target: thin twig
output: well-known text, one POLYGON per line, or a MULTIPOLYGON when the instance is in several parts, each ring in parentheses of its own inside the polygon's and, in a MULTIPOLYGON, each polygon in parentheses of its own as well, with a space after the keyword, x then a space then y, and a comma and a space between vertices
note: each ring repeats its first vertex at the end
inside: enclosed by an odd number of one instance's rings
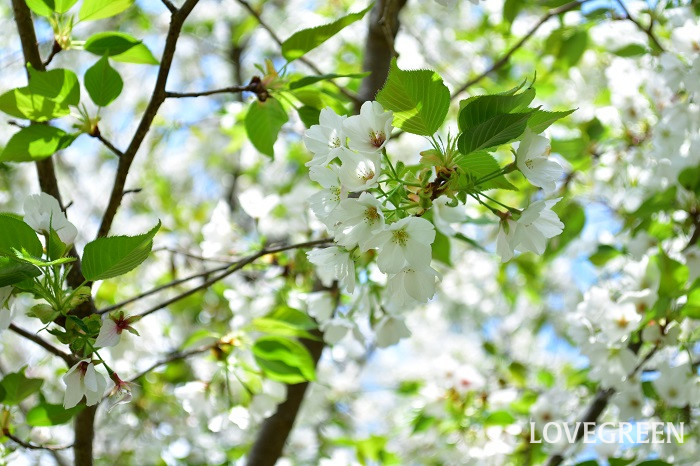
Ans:
POLYGON ((168 364, 175 361, 181 360, 209 351, 218 346, 219 342, 191 350, 183 352, 175 352, 149 366, 149 367, 130 378, 129 382, 133 382, 161 366, 168 364))
POLYGON ((97 128, 89 135, 97 139, 101 142, 113 153, 120 158, 124 156, 123 152, 114 146, 110 141, 103 137, 99 130, 97 128))
POLYGON ((648 27, 644 27, 639 21, 632 17, 624 2, 621 0, 617 0, 617 2, 625 14, 627 20, 631 21, 638 29, 646 34, 652 42, 656 45, 659 50, 663 52, 665 49, 660 43, 658 39, 653 32, 653 18, 651 19, 648 27))
POLYGON ((226 264, 230 264, 233 260, 229 258, 215 257, 207 257, 200 255, 192 253, 188 251, 167 247, 159 247, 153 249, 152 252, 159 252, 163 251, 168 252, 186 257, 197 260, 203 262, 214 262, 226 264))
POLYGON ((170 0, 161 0, 162 2, 170 12, 174 14, 175 13, 177 12, 177 9, 174 5, 170 0))
POLYGON ((51 52, 50 53, 46 60, 43 62, 43 66, 46 67, 48 66, 56 55, 63 50, 63 49, 60 44, 56 41, 54 41, 51 52))
POLYGON ((125 183, 132 163, 151 126, 160 107, 166 98, 165 88, 173 60, 178 39, 186 19, 199 0, 186 0, 180 9, 173 12, 155 85, 148 104, 130 144, 120 158, 111 194, 98 231, 98 237, 105 237, 110 230, 115 216, 121 204, 125 183))
POLYGON ((143 317, 149 314, 207 288, 213 284, 234 273, 249 264, 264 256, 289 250, 313 247, 327 245, 333 241, 329 239, 324 239, 265 249, 254 254, 241 259, 216 268, 211 269, 161 285, 138 295, 116 304, 109 306, 98 311, 98 314, 103 314, 115 310, 164 290, 198 278, 203 278, 221 272, 223 272, 197 286, 153 307, 146 311, 142 312, 139 316, 143 317))
POLYGON ((207 96, 216 94, 231 93, 250 92, 254 92, 254 89, 249 85, 244 86, 233 86, 217 89, 205 91, 195 92, 172 92, 166 91, 165 96, 168 98, 183 98, 196 97, 207 96))
POLYGON ((24 448, 34 450, 60 451, 72 448, 73 444, 62 446, 50 446, 34 444, 29 442, 24 441, 12 434, 8 432, 3 432, 3 435, 10 439, 24 448))
POLYGON ((577 0, 561 6, 557 8, 551 9, 548 13, 541 17, 535 25, 513 46, 499 59, 495 62, 484 72, 468 81, 461 86, 452 94, 452 98, 454 98, 473 85, 479 82, 493 72, 507 64, 511 56, 527 42, 537 31, 543 24, 553 17, 575 9, 579 7, 584 3, 591 0, 577 0))
POLYGON ((61 350, 37 335, 21 328, 14 324, 10 324, 9 329, 21 336, 35 343, 43 348, 47 351, 59 357, 71 368, 78 360, 70 354, 66 353, 61 350))

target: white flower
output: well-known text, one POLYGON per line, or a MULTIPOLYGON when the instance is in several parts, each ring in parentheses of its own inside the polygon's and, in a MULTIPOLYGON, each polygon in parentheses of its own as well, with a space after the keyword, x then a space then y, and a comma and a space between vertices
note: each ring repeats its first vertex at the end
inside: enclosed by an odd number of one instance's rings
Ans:
POLYGON ((564 225, 557 216, 551 209, 561 198, 556 199, 536 201, 523 211, 520 217, 516 222, 516 226, 513 239, 518 251, 530 251, 542 255, 546 247, 546 240, 558 235, 563 231, 564 225))
POLYGON ((321 110, 319 118, 319 125, 314 125, 304 133, 304 142, 307 148, 314 154, 314 158, 310 161, 306 163, 306 166, 321 165, 326 165, 338 156, 339 152, 344 145, 345 141, 345 136, 343 128, 343 123, 346 117, 337 115, 329 106, 321 110))
POLYGON ((376 335, 376 346, 380 348, 384 348, 398 343, 401 339, 410 337, 411 333, 407 327, 403 319, 388 315, 387 315, 378 323, 375 329, 376 335))
POLYGON ((339 174, 342 185, 350 191, 363 191, 375 186, 381 173, 381 167, 380 154, 355 153, 348 150, 343 150, 340 155, 341 164, 339 174))
POLYGON ((666 366, 661 369, 658 378, 652 382, 655 389, 658 394, 668 405, 676 407, 684 407, 690 402, 691 388, 691 372, 687 365, 681 365, 673 367, 666 366))
POLYGON ((396 274, 389 277, 387 281, 387 296, 400 302, 405 303, 411 302, 404 299, 407 296, 420 303, 426 303, 434 296, 436 289, 436 280, 439 276, 435 270, 429 267, 418 268, 406 267, 396 274))
POLYGON ((217 204, 212 213, 210 221, 202 227, 202 232, 203 240, 201 244, 202 252, 202 256, 207 257, 215 257, 224 254, 229 254, 236 236, 235 231, 236 228, 231 221, 231 211, 229 205, 221 199, 217 204))
POLYGON ((58 235, 61 241, 67 245, 73 244, 78 232, 75 226, 68 221, 57 200, 48 194, 44 193, 29 196, 25 199, 24 206, 24 221, 36 231, 42 233, 49 233, 52 228, 58 235))
POLYGON ((676 322, 672 322, 665 327, 663 331, 657 322, 650 322, 642 331, 642 340, 645 342, 661 346, 666 345, 668 346, 677 344, 681 331, 681 327, 676 322))
POLYGON ((379 248, 377 263, 380 270, 385 273, 397 273, 407 266, 417 269, 423 269, 429 266, 432 256, 431 245, 435 238, 435 229, 429 221, 419 217, 407 217, 390 225, 376 235, 372 243, 379 248))
POLYGON ((309 294, 307 298, 307 313, 321 325, 328 321, 332 316, 335 309, 335 303, 330 293, 326 292, 315 292, 309 294))
POLYGON ((358 199, 346 199, 340 202, 339 206, 334 212, 333 216, 337 221, 335 229, 335 238, 337 243, 349 249, 359 245, 362 252, 366 251, 371 248, 370 244, 374 235, 385 227, 384 215, 382 209, 382 204, 373 196, 367 192, 363 192, 358 199))
POLYGON ((347 290, 350 294, 354 291, 355 285, 355 271, 354 262, 350 256, 349 252, 342 248, 334 246, 322 249, 317 249, 307 252, 307 256, 310 262, 317 266, 317 274, 324 286, 329 287, 334 280, 338 280, 347 290))
POLYGON ((509 218, 499 222, 499 228, 496 241, 496 251, 501 257, 502 262, 506 262, 512 259, 516 245, 514 239, 515 236, 516 222, 509 218))
POLYGON ((646 400, 638 384, 627 384, 613 396, 612 402, 618 407, 620 420, 625 421, 632 419, 639 419, 643 417, 642 411, 646 404, 646 400))
POLYGON ((553 192, 556 187, 556 181, 563 175, 563 168, 555 161, 548 157, 551 149, 549 140, 545 137, 538 135, 528 128, 525 133, 516 153, 516 164, 518 168, 529 181, 534 185, 543 188, 545 194, 553 192))
POLYGON ((321 326, 323 333, 323 338, 326 344, 332 346, 338 343, 349 331, 353 329, 353 324, 343 317, 334 317, 321 326))
POLYGON ((77 405, 84 396, 86 397, 86 404, 89 406, 95 405, 101 400, 107 384, 105 377, 95 370, 93 363, 87 360, 79 362, 75 365, 63 376, 63 380, 66 385, 66 391, 64 399, 64 408, 69 409, 77 405))
POLYGON ((104 318, 97 338, 95 342, 95 347, 107 347, 116 346, 119 342, 122 332, 126 330, 137 335, 139 333, 130 325, 139 319, 138 317, 125 317, 123 312, 121 311, 104 318))
POLYGON ((466 215, 464 209, 458 206, 452 207, 448 205, 451 201, 447 196, 443 195, 433 201, 433 219, 436 229, 447 236, 453 236, 457 232, 452 228, 451 224, 456 223, 460 223, 466 220, 466 215))
POLYGON ((603 320, 600 327, 610 340, 616 341, 628 336, 635 330, 636 330, 641 319, 641 315, 637 312, 634 304, 629 302, 625 303, 617 303, 612 306, 603 313, 603 320))
MULTIPOLYGON (((309 177, 320 184, 326 189, 312 195, 309 199, 309 204, 312 210, 318 219, 325 223, 329 218, 332 213, 338 206, 341 201, 347 197, 347 191, 341 185, 338 175, 338 168, 335 164, 330 166, 315 166, 310 169, 309 177)), ((332 229, 334 223, 330 220, 327 226, 332 229)))
POLYGON ((348 143, 350 148, 361 152, 371 153, 381 150, 386 144, 391 132, 392 128, 393 113, 389 111, 385 112, 381 104, 375 101, 368 101, 363 104, 360 111, 360 115, 351 116, 344 121, 344 126, 345 132, 349 139, 348 143))

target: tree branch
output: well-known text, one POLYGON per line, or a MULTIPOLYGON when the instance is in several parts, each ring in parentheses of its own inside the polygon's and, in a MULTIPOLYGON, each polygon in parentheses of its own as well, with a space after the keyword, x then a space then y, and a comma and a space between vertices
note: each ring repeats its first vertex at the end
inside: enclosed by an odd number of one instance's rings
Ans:
POLYGON ((526 34, 499 59, 490 66, 486 71, 465 83, 452 93, 453 99, 473 85, 479 82, 493 72, 507 64, 511 56, 527 42, 537 31, 541 26, 551 18, 575 9, 579 7, 588 0, 576 0, 556 8, 552 9, 542 17, 538 21, 526 34))
POLYGON ((184 98, 206 96, 217 94, 228 93, 255 92, 251 85, 245 86, 232 86, 214 90, 195 92, 186 92, 182 93, 174 92, 166 92, 166 98, 184 98))
POLYGON ((177 12, 177 8, 174 5, 170 0, 161 0, 162 2, 170 12, 174 14, 175 13, 177 12))
POLYGON ((9 329, 15 333, 40 346, 50 353, 51 353, 60 358, 66 363, 68 367, 71 367, 79 361, 72 355, 64 352, 39 336, 33 333, 23 329, 14 324, 10 324, 9 329))
POLYGON ((113 153, 120 158, 125 154, 121 151, 109 141, 105 138, 102 135, 97 126, 94 131, 88 135, 92 137, 97 139, 113 153))
POLYGON ((633 18, 625 4, 622 0, 617 0, 617 2, 625 14, 627 20, 631 21, 640 31, 644 32, 660 51, 662 52, 665 50, 653 32, 653 18, 651 19, 648 27, 644 27, 639 21, 633 18))
POLYGON ((324 239, 274 248, 266 249, 260 251, 225 267, 223 272, 195 287, 158 304, 136 316, 144 317, 196 293, 204 290, 223 279, 254 262, 258 259, 267 255, 294 249, 305 248, 324 245, 332 242, 332 239, 324 239))
POLYGON ((153 364, 146 369, 133 376, 129 381, 132 383, 159 367, 163 366, 175 361, 186 359, 192 356, 204 353, 218 346, 219 342, 191 350, 183 352, 174 352, 153 364))
POLYGON ((53 446, 39 445, 24 441, 9 432, 6 431, 2 434, 7 437, 24 448, 34 450, 42 450, 53 451, 53 452, 72 448, 73 444, 62 446, 53 446))
POLYGON ((120 157, 112 191, 98 231, 98 237, 106 236, 111 228, 113 220, 122 201, 125 184, 130 168, 137 153, 148 132, 159 109, 166 97, 165 88, 172 63, 178 39, 183 25, 187 17, 198 2, 198 0, 186 0, 182 7, 172 14, 161 62, 153 92, 150 100, 129 146, 120 157))

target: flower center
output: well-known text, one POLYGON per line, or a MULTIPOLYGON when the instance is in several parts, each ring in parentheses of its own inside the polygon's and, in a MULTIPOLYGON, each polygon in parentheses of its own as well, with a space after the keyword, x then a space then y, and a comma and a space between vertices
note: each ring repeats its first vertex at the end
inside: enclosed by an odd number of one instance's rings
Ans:
POLYGON ((525 165, 526 165, 528 169, 533 170, 534 164, 532 159, 529 159, 525 160, 525 165))
POLYGON ((370 131, 369 139, 371 144, 376 147, 379 148, 383 145, 386 140, 386 136, 384 132, 382 131, 370 131))
POLYGON ((405 246, 409 237, 408 233, 404 229, 401 229, 394 231, 392 235, 392 241, 400 245, 401 246, 405 246))
POLYGON ((378 211, 376 207, 368 207, 365 211, 365 219, 368 223, 372 224, 379 220, 380 216, 378 211))
POLYGON ((336 201, 340 201, 341 193, 341 188, 338 186, 333 186, 335 187, 331 187, 330 190, 334 200, 336 201))
POLYGON ((329 141, 329 147, 332 148, 338 148, 341 146, 341 142, 339 137, 335 136, 329 141))
POLYGON ((358 177, 362 182, 366 183, 371 180, 375 177, 375 171, 367 165, 364 165, 359 168, 357 172, 358 177))

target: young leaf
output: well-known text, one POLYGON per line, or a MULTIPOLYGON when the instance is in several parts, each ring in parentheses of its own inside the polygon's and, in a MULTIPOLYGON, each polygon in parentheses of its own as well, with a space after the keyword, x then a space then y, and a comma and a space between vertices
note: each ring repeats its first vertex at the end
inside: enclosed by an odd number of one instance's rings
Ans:
POLYGON ((8 257, 0 257, 0 287, 3 287, 16 284, 40 276, 42 272, 36 267, 27 263, 14 260, 8 257))
POLYGON ((531 103, 535 96, 535 89, 531 87, 521 93, 513 95, 483 95, 475 96, 460 102, 461 111, 459 112, 458 123, 460 131, 476 126, 499 114, 505 114, 524 109, 531 103))
POLYGON ((96 105, 103 107, 108 105, 119 96, 123 88, 123 81, 119 73, 110 66, 108 56, 104 56, 85 72, 84 79, 85 86, 91 98, 96 105))
POLYGON ((526 113, 501 114, 491 118, 484 122, 474 127, 466 129, 458 138, 458 149, 462 154, 467 155, 473 152, 495 147, 512 141, 522 135, 525 130, 528 120, 533 113, 526 113))
POLYGON ((282 54, 287 61, 290 62, 300 57, 320 45, 327 40, 349 25, 363 18, 366 13, 372 8, 371 4, 367 8, 359 12, 347 15, 331 23, 299 31, 295 33, 282 43, 282 54))
POLYGON ((302 88, 315 83, 321 81, 329 80, 337 78, 362 78, 370 74, 369 72, 364 72, 362 73, 338 74, 335 73, 322 75, 310 76, 306 76, 297 80, 293 81, 288 84, 288 88, 291 90, 302 88))
POLYGON ((152 240, 162 224, 158 222, 156 226, 147 233, 131 237, 127 236, 119 236, 100 238, 87 244, 84 250, 82 269, 84 277, 90 281, 101 280, 111 278, 125 274, 134 269, 144 261, 149 255, 153 245, 152 240))
POLYGON ((5 395, 2 401, 3 404, 8 405, 18 405, 20 402, 34 393, 38 392, 43 383, 43 379, 31 378, 27 378, 24 374, 24 368, 19 372, 7 374, 0 383, 5 391, 5 395))
POLYGON ((42 160, 53 155, 58 151, 67 147, 74 141, 77 135, 73 134, 69 134, 58 128, 43 124, 34 124, 23 128, 10 139, 0 155, 0 162, 26 162, 42 160))
POLYGON ((379 92, 376 99, 387 110, 394 111, 394 118, 393 125, 410 133, 427 136, 434 134, 442 124, 449 109, 450 99, 449 91, 438 74, 429 70, 400 70, 394 58, 391 63, 388 77, 384 86, 379 92))
POLYGON ((80 86, 77 76, 73 71, 66 69, 56 69, 48 71, 37 71, 28 64, 29 82, 27 87, 32 94, 38 94, 49 98, 64 105, 77 106, 80 100, 80 86))
POLYGON ((290 384, 295 384, 315 380, 315 373, 314 362, 308 350, 298 341, 276 336, 266 336, 257 340, 252 348, 252 352, 259 367, 264 371, 266 376, 271 379, 290 384))
POLYGON ((53 14, 54 10, 54 0, 25 0, 28 7, 37 15, 45 17, 49 17, 53 14))
POLYGON ((97 33, 87 39, 84 45, 84 50, 100 56, 111 56, 121 54, 142 42, 129 34, 118 32, 108 31, 97 33))
POLYGON ((274 152, 273 147, 281 128, 288 120, 288 115, 278 100, 271 97, 264 102, 255 101, 249 107, 245 120, 245 127, 249 138, 254 147, 263 154, 274 157, 274 152))
POLYGON ((575 109, 565 111, 551 112, 537 109, 528 121, 528 126, 534 133, 541 133, 556 121, 567 116, 575 111, 575 109))
MULTIPOLYGON (((472 184, 502 169, 494 157, 487 153, 483 152, 476 152, 466 156, 461 156, 456 160, 456 164, 469 175, 472 184)), ((516 187, 509 182, 503 175, 498 177, 469 187, 481 191, 497 188, 511 190, 516 190, 516 187)))
POLYGON ((145 44, 140 43, 130 48, 124 52, 110 57, 114 60, 120 62, 137 64, 158 65, 159 61, 154 56, 145 44))
POLYGON ((47 3, 54 3, 54 11, 58 13, 66 13, 78 0, 47 0, 47 3))
POLYGON ((26 87, 15 89, 6 92, 0 96, 0 111, 12 116, 19 118, 26 119, 38 122, 42 122, 67 115, 70 113, 68 106, 46 97, 38 94, 34 94, 26 87))
POLYGON ((92 21, 106 18, 114 16, 125 10, 133 4, 134 0, 84 0, 78 15, 80 21, 92 21))
POLYGON ((67 410, 61 405, 56 405, 42 402, 30 410, 26 415, 26 421, 28 425, 35 427, 46 427, 64 424, 68 422, 79 412, 86 406, 82 405, 79 405, 67 410))
POLYGON ((0 214, 0 255, 15 257, 14 250, 21 251, 23 250, 36 257, 42 257, 43 248, 34 230, 27 224, 23 221, 10 215, 0 214))

